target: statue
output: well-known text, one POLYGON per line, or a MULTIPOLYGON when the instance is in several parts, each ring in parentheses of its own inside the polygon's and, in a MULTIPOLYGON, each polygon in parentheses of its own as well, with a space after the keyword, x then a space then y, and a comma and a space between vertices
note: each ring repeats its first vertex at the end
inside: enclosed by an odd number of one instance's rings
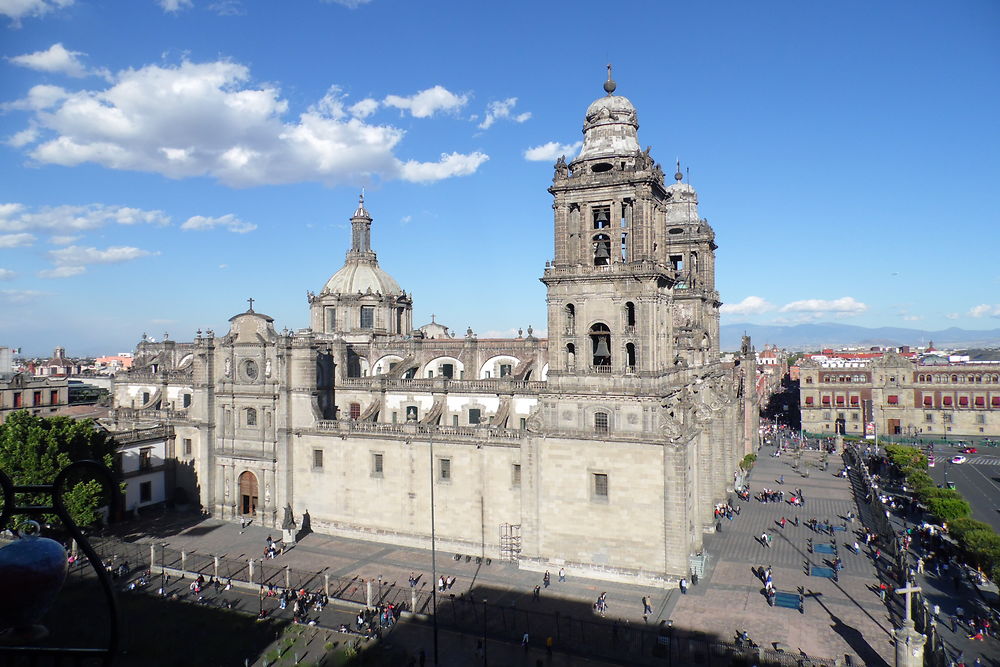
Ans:
POLYGON ((558 158, 554 166, 555 172, 557 178, 563 178, 567 177, 568 173, 568 166, 565 160, 565 156, 563 155, 558 158))
POLYGON ((225 368, 224 372, 226 377, 230 377, 231 375, 231 360, 230 358, 226 358, 225 363, 225 368))
POLYGON ((269 357, 266 361, 265 366, 265 376, 270 379, 272 371, 271 365, 272 363, 270 358, 269 357))
POLYGON ((296 527, 296 523, 293 517, 293 513, 290 504, 286 504, 283 511, 282 530, 292 530, 296 527))

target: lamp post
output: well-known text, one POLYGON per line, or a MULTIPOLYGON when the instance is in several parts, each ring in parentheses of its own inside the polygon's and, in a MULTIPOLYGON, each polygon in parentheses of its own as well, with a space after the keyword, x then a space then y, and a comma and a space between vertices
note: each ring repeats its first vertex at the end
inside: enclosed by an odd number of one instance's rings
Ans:
POLYGON ((378 580, 378 601, 376 605, 377 606, 381 604, 382 596, 382 577, 380 573, 377 578, 378 580))
POLYGON ((164 542, 160 544, 161 574, 161 585, 160 590, 161 596, 166 596, 166 591, 165 554, 165 549, 167 544, 168 543, 164 542))
POLYGON ((434 493, 435 479, 433 445, 433 430, 428 429, 429 447, 430 506, 431 530, 432 582, 432 624, 433 646, 433 663, 436 667, 439 663, 438 638, 437 604, 437 595, 438 583, 436 569, 436 540, 435 517, 435 504, 434 493))

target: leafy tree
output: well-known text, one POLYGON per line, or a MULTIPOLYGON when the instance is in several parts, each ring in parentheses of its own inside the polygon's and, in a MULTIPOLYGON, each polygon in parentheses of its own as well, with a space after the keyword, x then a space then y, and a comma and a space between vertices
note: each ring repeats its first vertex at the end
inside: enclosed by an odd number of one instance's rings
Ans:
POLYGON ((967 517, 953 520, 949 525, 949 534, 955 539, 960 542, 964 540, 966 535, 972 532, 981 530, 992 531, 992 527, 987 523, 967 517))
MULTIPOLYGON (((116 443, 107 432, 95 429, 92 420, 75 420, 65 417, 44 418, 32 416, 26 411, 19 411, 10 415, 0 427, 0 468, 18 485, 51 484, 62 469, 74 461, 89 459, 101 462, 112 470, 116 443)), ((63 495, 66 506, 74 522, 81 527, 91 525, 99 518, 98 507, 104 504, 101 484, 94 479, 67 480, 67 489, 63 495)), ((19 494, 18 503, 51 504, 51 497, 46 494, 19 494)), ((58 517, 54 514, 43 517, 48 524, 58 523, 58 517)))

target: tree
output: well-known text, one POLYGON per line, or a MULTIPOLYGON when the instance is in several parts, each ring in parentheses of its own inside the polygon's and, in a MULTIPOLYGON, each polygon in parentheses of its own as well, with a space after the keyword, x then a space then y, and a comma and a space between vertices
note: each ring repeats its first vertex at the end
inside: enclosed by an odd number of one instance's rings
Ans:
MULTIPOLYGON (((0 468, 18 485, 51 484, 60 471, 72 462, 87 459, 99 461, 112 470, 116 445, 112 436, 105 431, 95 429, 92 420, 75 420, 64 417, 45 418, 32 416, 26 411, 19 411, 10 415, 0 427, 0 468)), ((106 496, 100 483, 94 480, 79 479, 67 481, 68 488, 63 495, 66 506, 74 522, 82 527, 95 523, 99 517, 98 508, 104 503, 101 499, 106 496)), ((51 498, 44 494, 20 494, 18 502, 22 504, 50 504, 51 498)), ((57 523, 58 519, 54 514, 43 517, 47 523, 57 523)))
POLYGON ((947 523, 959 518, 968 517, 971 513, 971 508, 968 502, 963 499, 934 497, 928 500, 928 505, 929 511, 941 521, 947 523))

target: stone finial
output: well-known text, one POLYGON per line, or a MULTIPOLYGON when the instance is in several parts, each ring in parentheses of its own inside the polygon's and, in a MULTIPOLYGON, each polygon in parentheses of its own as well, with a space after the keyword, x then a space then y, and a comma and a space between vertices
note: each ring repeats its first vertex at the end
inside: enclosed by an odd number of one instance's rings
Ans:
POLYGON ((683 177, 683 173, 681 171, 679 158, 676 163, 676 168, 677 170, 674 175, 675 180, 678 182, 682 181, 683 177))
POLYGON ((616 89, 616 84, 612 77, 612 66, 609 62, 606 67, 607 67, 608 75, 607 79, 603 86, 604 89, 609 97, 613 94, 616 89))

